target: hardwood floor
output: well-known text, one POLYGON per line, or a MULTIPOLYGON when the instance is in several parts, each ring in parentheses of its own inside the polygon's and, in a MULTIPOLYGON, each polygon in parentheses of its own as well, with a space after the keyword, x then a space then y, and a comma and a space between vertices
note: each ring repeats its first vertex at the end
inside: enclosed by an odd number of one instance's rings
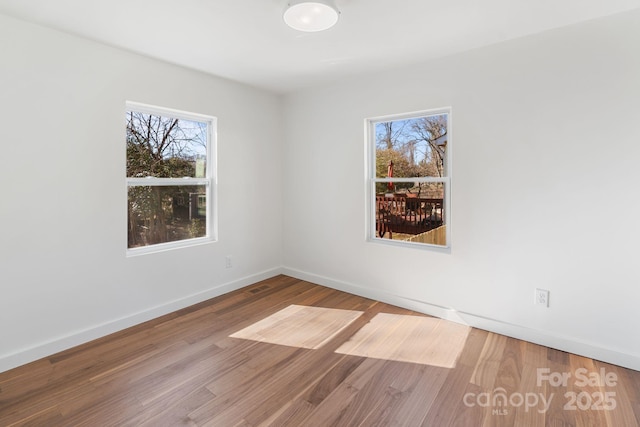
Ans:
POLYGON ((0 374, 0 426, 358 426, 637 426, 640 418, 640 372, 627 369, 426 316, 414 312, 287 277, 279 276, 18 368, 0 374))

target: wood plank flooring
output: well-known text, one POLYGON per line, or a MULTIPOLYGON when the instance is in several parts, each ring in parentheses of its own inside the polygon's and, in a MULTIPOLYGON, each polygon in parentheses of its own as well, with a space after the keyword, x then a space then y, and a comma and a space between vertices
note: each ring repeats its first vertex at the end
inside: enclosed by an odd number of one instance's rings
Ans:
POLYGON ((627 427, 640 426, 640 372, 631 370, 430 317, 281 275, 4 373, 0 373, 0 426, 329 426, 598 426, 627 427))

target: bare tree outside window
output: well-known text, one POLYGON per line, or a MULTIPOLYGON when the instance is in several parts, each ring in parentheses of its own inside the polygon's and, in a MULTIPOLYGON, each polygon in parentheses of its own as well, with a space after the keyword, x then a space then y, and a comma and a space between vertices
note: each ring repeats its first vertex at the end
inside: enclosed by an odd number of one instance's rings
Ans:
POLYGON ((450 181, 448 152, 450 148, 449 121, 449 113, 446 109, 430 114, 400 115, 396 117, 368 120, 369 139, 371 146, 371 161, 376 162, 371 167, 372 194, 371 199, 376 204, 372 210, 376 217, 370 221, 374 239, 384 239, 444 246, 448 246, 447 233, 448 186, 450 181))
POLYGON ((209 175, 207 158, 209 137, 209 123, 145 111, 132 110, 126 111, 126 149, 127 161, 126 165, 128 189, 128 249, 205 237, 207 233, 209 175))

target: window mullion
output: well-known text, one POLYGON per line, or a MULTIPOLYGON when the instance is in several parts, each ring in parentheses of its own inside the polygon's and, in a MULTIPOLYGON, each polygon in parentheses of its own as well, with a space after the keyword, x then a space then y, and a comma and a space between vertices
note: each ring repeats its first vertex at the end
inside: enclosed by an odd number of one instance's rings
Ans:
POLYGON ((127 186, 183 186, 204 185, 209 186, 211 181, 210 179, 202 178, 159 178, 152 177, 148 178, 127 178, 127 186))
POLYGON ((386 178, 374 178, 374 182, 386 183, 387 182, 415 182, 428 183, 432 182, 437 183, 443 182, 444 183, 448 182, 449 178, 447 177, 413 177, 407 178, 405 177, 401 178, 397 177, 388 177, 386 178))

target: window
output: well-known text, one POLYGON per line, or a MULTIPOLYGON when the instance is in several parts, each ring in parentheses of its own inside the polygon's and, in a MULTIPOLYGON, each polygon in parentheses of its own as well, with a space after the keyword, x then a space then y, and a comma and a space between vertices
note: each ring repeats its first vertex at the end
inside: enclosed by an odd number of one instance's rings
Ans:
POLYGON ((366 123, 368 152, 368 215, 367 228, 368 240, 397 243, 405 245, 449 247, 450 243, 449 219, 450 215, 450 187, 451 113, 449 108, 368 119, 366 123))
POLYGON ((134 103, 127 103, 126 120, 126 181, 128 201, 128 255, 139 254, 171 248, 191 245, 215 240, 215 193, 214 178, 215 134, 214 129, 216 118, 134 103))

